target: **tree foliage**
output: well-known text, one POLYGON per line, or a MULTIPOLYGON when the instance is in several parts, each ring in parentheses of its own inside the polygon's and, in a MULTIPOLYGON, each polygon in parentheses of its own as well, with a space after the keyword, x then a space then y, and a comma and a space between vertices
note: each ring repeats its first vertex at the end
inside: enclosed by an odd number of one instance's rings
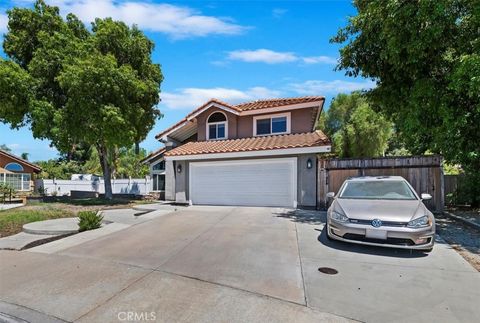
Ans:
POLYGON ((156 106, 159 101, 159 87, 163 79, 160 66, 150 61, 154 45, 136 26, 129 27, 123 23, 109 19, 96 19, 90 32, 72 13, 63 20, 57 7, 49 6, 42 0, 37 0, 33 9, 17 8, 8 11, 8 30, 3 43, 4 50, 10 60, 0 62, 0 121, 8 123, 15 128, 28 124, 36 138, 49 139, 60 152, 68 155, 78 145, 94 146, 97 150, 99 159, 105 179, 106 198, 111 198, 111 186, 110 181, 115 151, 124 147, 130 147, 144 139, 153 126, 160 113, 156 106))
POLYGON ((333 100, 329 108, 322 116, 319 125, 333 141, 334 151, 341 157, 375 157, 384 155, 387 146, 392 133, 392 125, 384 116, 372 110, 365 97, 359 92, 354 92, 350 95, 344 94, 339 94, 333 100))
MULTIPOLYGON (((74 160, 63 157, 46 161, 40 161, 35 163, 43 169, 39 176, 40 178, 49 179, 57 178, 58 179, 70 179, 72 174, 93 174, 103 176, 103 171, 100 163, 98 151, 93 145, 87 153, 85 160, 74 160)), ((149 169, 147 165, 141 163, 141 160, 147 156, 147 151, 144 149, 140 149, 137 155, 133 146, 128 148, 119 148, 113 155, 116 159, 112 161, 112 177, 117 178, 143 178, 149 174, 149 169)))
POLYGON ((354 4, 358 11, 357 16, 351 17, 346 27, 340 29, 333 41, 345 45, 340 51, 341 57, 338 68, 346 71, 347 75, 374 78, 377 82, 377 87, 371 90, 369 94, 375 108, 384 112, 394 121, 409 149, 416 153, 422 153, 427 150, 444 155, 449 162, 458 163, 469 169, 480 169, 480 39, 479 35, 480 21, 480 6, 477 0, 375 1, 356 0, 354 4))
POLYGON ((422 153, 428 150, 435 153, 442 153, 448 162, 462 165, 465 170, 480 178, 480 3, 476 0, 449 0, 377 1, 355 0, 354 4, 358 11, 357 15, 350 18, 346 27, 340 29, 333 41, 345 45, 340 51, 341 56, 338 68, 346 71, 346 75, 372 78, 377 81, 377 87, 371 90, 369 95, 376 108, 392 118, 409 149, 416 153, 422 153))
POLYGON ((9 147, 5 144, 0 144, 0 150, 6 151, 7 152, 11 152, 11 148, 9 147))

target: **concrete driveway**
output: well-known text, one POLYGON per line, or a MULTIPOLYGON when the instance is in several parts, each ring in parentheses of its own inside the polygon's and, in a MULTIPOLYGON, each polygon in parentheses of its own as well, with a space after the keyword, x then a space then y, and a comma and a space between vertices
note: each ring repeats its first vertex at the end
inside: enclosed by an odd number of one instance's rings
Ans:
POLYGON ((60 320, 90 322, 146 321, 173 322, 290 322, 346 321, 350 319, 372 322, 401 321, 472 322, 480 317, 480 274, 446 244, 439 242, 431 254, 357 246, 327 241, 323 232, 324 212, 262 208, 208 207, 194 206, 141 223, 103 237, 49 254, 31 250, 22 252, 4 251, 0 253, 0 311, 32 321, 60 320), (318 272, 319 266, 337 269, 338 274, 330 275, 318 272))

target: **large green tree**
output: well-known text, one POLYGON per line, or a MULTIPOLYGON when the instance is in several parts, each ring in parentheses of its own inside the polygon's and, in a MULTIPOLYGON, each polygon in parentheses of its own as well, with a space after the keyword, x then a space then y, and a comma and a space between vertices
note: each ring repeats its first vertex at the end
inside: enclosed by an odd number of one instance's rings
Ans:
POLYGON ((333 100, 328 110, 322 114, 319 127, 333 140, 334 148, 334 152, 341 157, 375 157, 384 155, 388 145, 392 132, 392 124, 382 115, 374 111, 370 106, 365 96, 359 92, 354 92, 351 94, 339 94, 333 100))
MULTIPOLYGON (((347 75, 371 78, 377 81, 377 86, 368 93, 375 108, 383 112, 394 121, 399 133, 409 150, 415 153, 422 153, 428 150, 435 153, 442 153, 448 161, 454 164, 461 164, 468 173, 480 180, 480 2, 475 0, 390 0, 381 1, 355 0, 354 4, 358 12, 356 16, 349 18, 348 23, 331 41, 345 45, 341 48, 338 69, 345 70, 347 75)), ((475 195, 480 196, 478 189, 475 195)))
POLYGON ((43 0, 37 0, 33 9, 17 8, 8 11, 8 30, 2 46, 9 59, 0 61, 0 121, 8 123, 15 128, 29 124, 35 137, 49 139, 60 152, 68 154, 78 144, 96 147, 104 176, 106 197, 111 198, 111 175, 114 164, 114 152, 122 147, 130 147, 144 139, 153 126, 160 113, 156 106, 159 101, 159 88, 163 78, 159 64, 152 63, 151 56, 154 45, 136 26, 129 27, 123 23, 109 19, 96 19, 90 31, 71 13, 63 20, 57 7, 46 5, 43 0))

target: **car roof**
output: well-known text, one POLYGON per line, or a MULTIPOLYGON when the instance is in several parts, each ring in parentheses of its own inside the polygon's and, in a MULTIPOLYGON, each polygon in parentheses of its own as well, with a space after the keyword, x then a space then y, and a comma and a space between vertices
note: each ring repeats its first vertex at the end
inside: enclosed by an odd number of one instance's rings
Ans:
POLYGON ((360 176, 356 177, 351 177, 346 180, 349 181, 380 181, 380 180, 384 181, 386 180, 405 181, 405 179, 403 177, 399 176, 360 176))

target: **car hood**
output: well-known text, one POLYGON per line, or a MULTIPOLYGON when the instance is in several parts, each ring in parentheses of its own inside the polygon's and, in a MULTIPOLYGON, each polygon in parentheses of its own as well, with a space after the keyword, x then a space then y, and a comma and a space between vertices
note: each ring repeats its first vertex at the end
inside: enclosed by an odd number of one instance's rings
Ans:
POLYGON ((423 213, 419 216, 425 215, 426 210, 423 204, 420 200, 371 200, 349 199, 337 199, 336 202, 346 216, 352 219, 367 220, 379 219, 385 221, 408 222, 414 218, 417 213, 423 213))

